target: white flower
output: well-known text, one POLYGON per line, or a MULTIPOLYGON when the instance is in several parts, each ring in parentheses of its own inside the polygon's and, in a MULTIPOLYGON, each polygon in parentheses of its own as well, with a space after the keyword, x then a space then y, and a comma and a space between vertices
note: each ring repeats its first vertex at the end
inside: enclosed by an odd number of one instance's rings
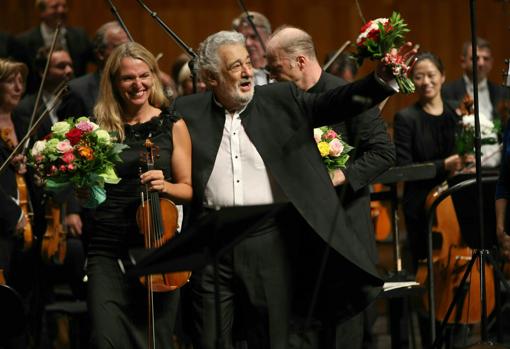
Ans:
MULTIPOLYGON (((479 114, 480 127, 481 139, 488 139, 493 138, 498 139, 495 131, 493 122, 489 119, 483 114, 479 114)), ((465 129, 473 131, 475 130, 475 122, 473 113, 462 117, 462 125, 465 129)))
POLYGON ((46 147, 46 140, 40 140, 35 142, 32 148, 31 153, 33 157, 37 157, 37 156, 42 154, 42 153, 46 147))
POLYGON ((377 24, 381 23, 383 26, 390 20, 387 18, 378 18, 373 20, 372 19, 370 26, 363 31, 358 37, 356 41, 357 45, 358 44, 365 39, 372 30, 379 30, 379 25, 377 24))
POLYGON ((321 138, 323 134, 322 130, 319 128, 314 128, 313 132, 315 141, 317 142, 315 143, 319 143, 321 140, 321 138))

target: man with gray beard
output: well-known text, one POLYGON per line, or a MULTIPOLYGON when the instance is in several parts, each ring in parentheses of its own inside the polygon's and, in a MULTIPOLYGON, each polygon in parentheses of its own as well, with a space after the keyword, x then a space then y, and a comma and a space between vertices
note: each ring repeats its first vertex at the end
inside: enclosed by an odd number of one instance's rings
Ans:
MULTIPOLYGON (((232 347, 234 313, 241 314, 248 333, 255 334, 253 338, 247 338, 248 345, 267 348, 288 348, 289 314, 293 295, 301 284, 316 283, 317 275, 300 276, 299 283, 295 278, 297 256, 306 261, 306 255, 295 256, 303 237, 329 248, 325 274, 321 279, 329 288, 320 290, 332 293, 341 289, 349 303, 339 298, 331 306, 331 312, 355 313, 364 307, 377 293, 382 283, 365 247, 346 224, 346 216, 318 151, 313 136, 313 127, 333 124, 359 114, 366 106, 357 104, 353 96, 364 96, 377 103, 395 92, 387 83, 391 78, 380 74, 371 74, 360 81, 319 94, 310 94, 301 91, 292 83, 279 83, 254 87, 253 69, 243 36, 239 33, 223 31, 210 36, 200 45, 198 61, 201 77, 210 91, 176 99, 173 108, 183 116, 189 129, 193 146, 193 214, 195 218, 222 207, 280 204, 285 206, 274 217, 263 222, 252 232, 219 258, 217 271, 219 307, 222 322, 221 333, 226 348, 232 347), (233 301, 244 300, 240 307, 233 301), (348 286, 343 278, 349 274, 348 286)), ((200 270, 194 271, 191 281, 194 323, 194 348, 216 348, 216 326, 214 269, 211 264, 200 270)))

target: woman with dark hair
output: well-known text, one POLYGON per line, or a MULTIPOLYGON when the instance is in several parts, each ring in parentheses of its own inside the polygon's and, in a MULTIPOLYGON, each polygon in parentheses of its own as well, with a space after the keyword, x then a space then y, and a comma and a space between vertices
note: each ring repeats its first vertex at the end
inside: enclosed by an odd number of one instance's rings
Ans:
MULTIPOLYGON (((177 203, 189 202, 192 196, 191 177, 191 141, 186 125, 182 119, 167 110, 169 103, 158 77, 159 71, 154 56, 142 46, 132 41, 118 46, 107 60, 100 83, 99 98, 93 112, 100 127, 117 135, 117 140, 129 146, 121 155, 123 162, 116 166, 116 171, 121 180, 117 185, 106 185, 107 199, 92 212, 86 228, 90 235, 87 270, 88 282, 88 304, 92 325, 92 348, 148 348, 148 310, 147 291, 137 278, 130 278, 124 274, 130 263, 128 249, 144 246, 144 239, 136 220, 136 211, 141 202, 141 194, 145 185, 152 191, 177 203), (148 138, 157 146, 159 153, 152 170, 148 170, 140 160, 140 154, 144 152, 144 144, 148 138)), ((155 348, 172 348, 172 334, 179 298, 179 290, 154 293, 154 328, 155 348)))
POLYGON ((422 52, 416 56, 416 61, 412 70, 411 75, 419 98, 417 102, 396 113, 394 121, 394 141, 396 146, 397 162, 399 166, 428 162, 434 162, 436 169, 436 174, 434 178, 416 181, 405 182, 403 204, 408 237, 413 261, 415 268, 419 259, 427 258, 427 225, 425 203, 428 193, 436 186, 444 181, 450 175, 461 169, 462 164, 461 157, 455 153, 455 136, 458 118, 453 105, 442 99, 441 94, 441 88, 445 80, 444 68, 441 61, 435 54, 428 52, 422 52))

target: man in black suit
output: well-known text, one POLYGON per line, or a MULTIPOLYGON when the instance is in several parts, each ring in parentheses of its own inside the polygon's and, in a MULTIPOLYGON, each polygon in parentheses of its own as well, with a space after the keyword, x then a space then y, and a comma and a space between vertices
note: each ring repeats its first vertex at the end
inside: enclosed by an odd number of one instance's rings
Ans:
MULTIPOLYGON (((353 84, 341 87, 319 94, 304 93, 290 83, 280 83, 254 87, 252 66, 242 34, 232 32, 219 32, 208 37, 200 46, 198 61, 202 78, 211 91, 200 94, 177 98, 173 106, 186 120, 193 142, 193 178, 194 194, 193 207, 195 216, 218 207, 281 203, 286 203, 287 207, 220 257, 218 270, 218 284, 223 336, 228 348, 231 342, 234 307, 234 299, 245 298, 252 324, 247 325, 260 330, 256 341, 266 348, 288 348, 289 315, 292 298, 298 286, 322 282, 321 299, 329 302, 321 304, 321 310, 343 317, 359 312, 375 294, 367 291, 378 289, 382 284, 363 239, 354 232, 320 157, 313 136, 313 127, 334 124, 360 113, 366 107, 352 99, 353 95, 364 96, 376 104, 394 92, 381 77, 372 74, 353 84), (308 262, 306 246, 300 244, 301 240, 320 245, 329 256, 324 275, 313 275, 309 281, 301 272, 302 281, 293 283, 291 277, 298 266, 293 263, 295 256, 308 262)), ((194 273, 191 281, 195 321, 194 348, 214 348, 216 343, 213 268, 210 264, 194 273)))
POLYGON ((68 117, 85 116, 92 116, 98 93, 101 74, 105 63, 112 51, 121 44, 129 41, 129 38, 117 21, 113 21, 103 24, 96 32, 93 42, 95 55, 98 66, 97 71, 72 80, 69 84, 69 91, 64 98, 63 103, 58 107, 57 114, 61 120, 68 117))
POLYGON ((26 58, 23 46, 15 37, 8 33, 4 32, 0 32, 0 58, 9 58, 13 60, 21 62, 25 62, 26 58))
MULTIPOLYGON (((50 46, 54 32, 59 22, 63 23, 62 24, 61 34, 57 42, 69 52, 73 61, 75 75, 80 76, 85 74, 87 70, 87 64, 93 61, 93 56, 92 45, 85 31, 80 28, 65 26, 68 8, 66 0, 36 0, 36 6, 40 13, 41 24, 21 34, 17 37, 24 47, 25 53, 29 60, 27 64, 32 71, 35 58, 38 48, 45 46, 50 46)), ((36 90, 38 82, 36 78, 36 74, 32 72, 32 77, 28 82, 27 91, 32 92, 36 90)))
MULTIPOLYGON (((478 73, 478 86, 479 108, 480 113, 491 120, 501 120, 501 115, 499 110, 501 102, 510 100, 510 93, 508 88, 503 87, 488 80, 489 73, 491 72, 493 64, 493 60, 490 43, 486 39, 477 38, 477 64, 476 68, 478 73)), ((473 97, 473 84, 472 45, 470 41, 463 44, 461 60, 461 66, 464 72, 463 76, 459 79, 448 83, 443 86, 442 93, 444 99, 455 101, 458 106, 466 95, 473 97)))
MULTIPOLYGON (((374 107, 356 117, 331 126, 335 131, 340 134, 343 140, 354 147, 351 158, 345 169, 336 170, 332 177, 347 218, 347 223, 367 248, 370 259, 373 263, 377 263, 377 253, 375 243, 375 236, 370 215, 370 198, 369 183, 385 170, 394 164, 395 158, 395 149, 389 138, 384 121, 380 116, 378 107, 374 107)), ((320 93, 347 84, 345 80, 323 71, 317 59, 315 47, 311 36, 302 30, 292 27, 281 27, 274 32, 267 45, 268 70, 272 73, 272 77, 278 81, 293 81, 301 90, 313 93, 320 93)), ((334 330, 334 323, 323 322, 318 344, 320 348, 361 348, 363 337, 363 315, 359 314, 349 321, 339 325, 336 334, 326 332, 334 330)), ((320 251, 317 256, 320 261, 320 251)))

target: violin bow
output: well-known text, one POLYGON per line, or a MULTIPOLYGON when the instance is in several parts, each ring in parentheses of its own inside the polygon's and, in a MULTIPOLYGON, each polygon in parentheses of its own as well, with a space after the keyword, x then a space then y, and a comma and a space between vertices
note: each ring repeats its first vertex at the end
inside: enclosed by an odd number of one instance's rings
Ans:
POLYGON ((47 107, 43 113, 33 122, 31 127, 27 131, 25 135, 22 139, 3 163, 0 167, 0 174, 2 174, 5 169, 10 162, 20 151, 22 147, 25 147, 24 150, 27 150, 25 144, 28 144, 28 141, 35 132, 42 121, 56 106, 61 95, 66 91, 67 87, 67 81, 62 81, 56 89, 56 91, 49 107, 47 107))
MULTIPOLYGON (((35 119, 37 111, 38 111, 41 98, 46 78, 48 73, 51 57, 54 51, 56 45, 56 41, 61 32, 62 22, 59 21, 53 35, 51 44, 49 52, 47 58, 45 66, 39 87, 36 97, 34 107, 29 122, 28 129, 31 129, 35 119)), ((24 142, 20 142, 20 144, 23 144, 23 153, 25 153, 29 146, 28 137, 26 141, 24 136, 24 142)))

